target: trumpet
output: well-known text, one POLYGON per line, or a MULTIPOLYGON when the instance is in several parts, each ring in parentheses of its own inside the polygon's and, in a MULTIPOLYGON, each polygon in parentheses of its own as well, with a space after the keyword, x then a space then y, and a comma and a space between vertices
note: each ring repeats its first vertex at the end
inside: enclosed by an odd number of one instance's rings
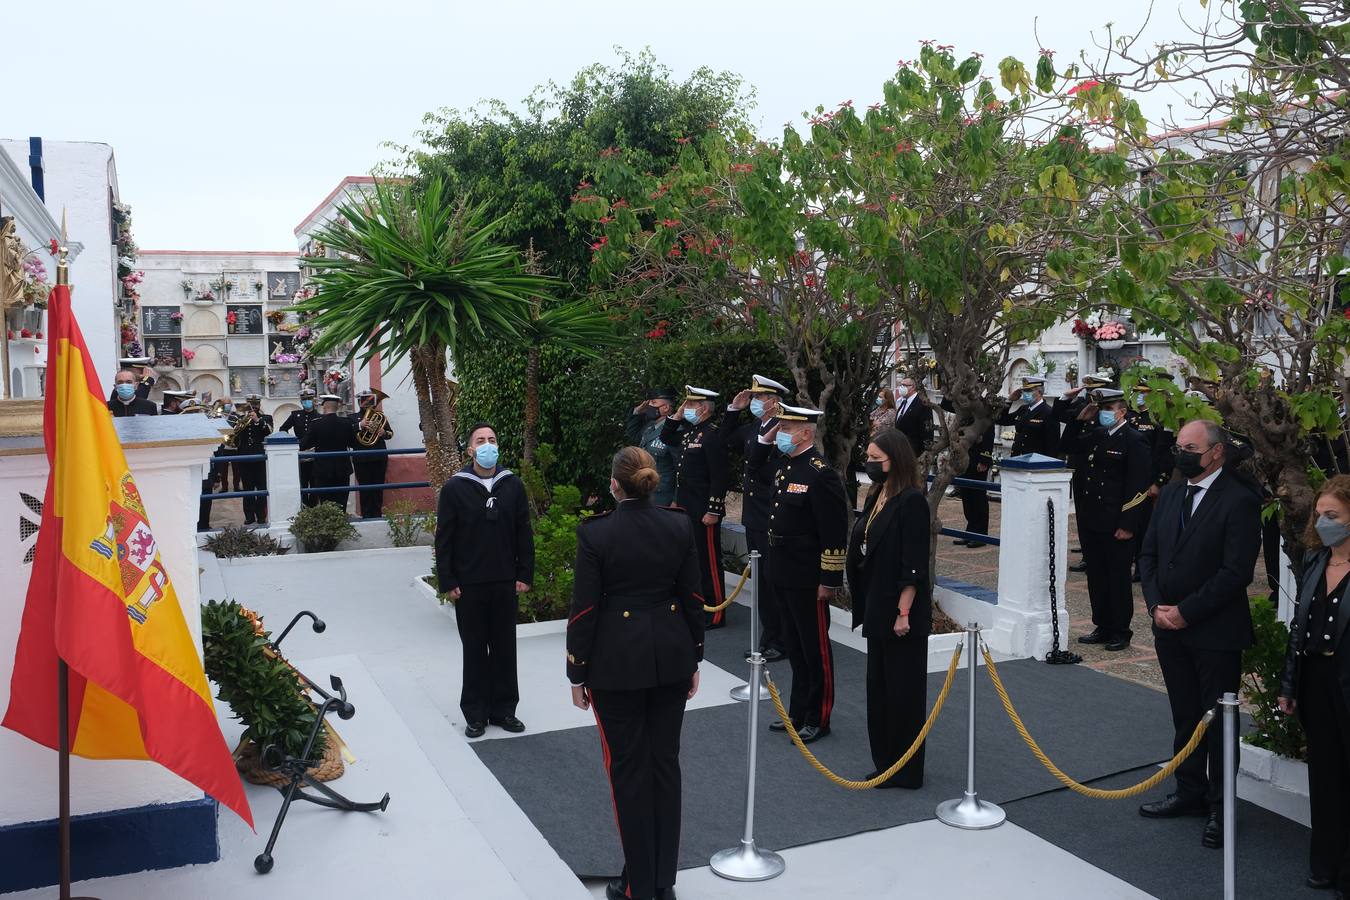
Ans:
POLYGON ((384 435, 387 425, 387 417, 378 409, 378 405, 389 396, 384 392, 376 389, 376 403, 364 412, 358 424, 356 439, 358 443, 364 447, 373 447, 384 435))

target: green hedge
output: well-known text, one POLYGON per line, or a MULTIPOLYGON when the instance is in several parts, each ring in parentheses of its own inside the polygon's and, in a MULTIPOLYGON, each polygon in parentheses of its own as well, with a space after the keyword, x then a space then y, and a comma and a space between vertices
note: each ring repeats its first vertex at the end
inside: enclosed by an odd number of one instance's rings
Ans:
MULTIPOLYGON (((628 346, 611 349, 598 359, 580 359, 546 351, 541 359, 540 416, 540 443, 551 443, 558 451, 550 479, 554 483, 578 485, 585 492, 604 494, 611 454, 623 444, 627 415, 649 388, 691 384, 720 391, 724 402, 749 385, 752 374, 761 374, 793 386, 780 354, 770 340, 749 335, 735 334, 684 342, 637 339, 628 346)), ((455 366, 461 389, 458 417, 463 430, 480 420, 495 424, 506 460, 518 462, 523 438, 524 354, 486 345, 460 355, 455 366)))

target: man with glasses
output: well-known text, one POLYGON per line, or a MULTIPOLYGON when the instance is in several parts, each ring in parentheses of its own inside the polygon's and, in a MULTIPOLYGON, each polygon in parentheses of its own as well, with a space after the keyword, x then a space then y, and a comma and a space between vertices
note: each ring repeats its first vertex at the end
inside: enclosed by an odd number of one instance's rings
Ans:
POLYGON ((909 441, 915 457, 919 458, 931 443, 933 434, 933 422, 932 411, 921 391, 921 383, 909 376, 903 376, 895 392, 897 409, 894 427, 909 441))
MULTIPOLYGON (((1237 693, 1241 685, 1242 651, 1254 642, 1247 592, 1261 545, 1261 494, 1257 483, 1230 464, 1244 449, 1240 441, 1214 422, 1198 420, 1187 423, 1177 434, 1175 460, 1182 477, 1163 487, 1139 558, 1144 597, 1153 624, 1156 652, 1167 690, 1175 732, 1173 749, 1178 750, 1188 741, 1201 717, 1227 692, 1237 693)), ((1149 818, 1207 817, 1201 844, 1212 849, 1222 847, 1222 743, 1219 728, 1207 734, 1207 753, 1193 753, 1176 771, 1176 791, 1162 800, 1142 804, 1139 814, 1149 818)))

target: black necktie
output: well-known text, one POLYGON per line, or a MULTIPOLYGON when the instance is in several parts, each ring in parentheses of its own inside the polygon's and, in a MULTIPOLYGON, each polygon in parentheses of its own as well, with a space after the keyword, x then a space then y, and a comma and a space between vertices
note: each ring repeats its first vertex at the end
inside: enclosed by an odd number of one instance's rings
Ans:
POLYGON ((1200 485, 1192 484, 1188 484, 1181 518, 1181 525, 1183 532, 1190 521, 1195 498, 1203 489, 1200 485))

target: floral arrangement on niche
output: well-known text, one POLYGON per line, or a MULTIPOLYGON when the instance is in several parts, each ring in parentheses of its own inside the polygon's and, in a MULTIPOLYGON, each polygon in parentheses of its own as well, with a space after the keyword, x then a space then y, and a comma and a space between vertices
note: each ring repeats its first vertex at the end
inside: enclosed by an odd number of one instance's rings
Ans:
POLYGON ((1128 333, 1128 326, 1121 321, 1109 318, 1103 311, 1097 310, 1085 317, 1076 319, 1071 330, 1075 336, 1089 342, 1096 342, 1124 340, 1128 333))
POLYGON ((328 368, 324 375, 323 381, 329 388, 334 389, 350 378, 350 372, 344 367, 335 365, 328 368))
POLYGON ((226 316, 226 322, 230 329, 233 330, 237 324, 238 318, 236 311, 229 311, 226 316))
POLYGON ((279 326, 285 319, 285 312, 278 310, 273 310, 266 313, 267 320, 275 327, 279 326))
POLYGON ((184 348, 181 352, 183 360, 189 362, 195 358, 196 352, 190 349, 184 348))
POLYGON ((195 286, 191 279, 184 278, 179 283, 179 287, 183 292, 185 297, 189 296, 193 293, 195 286))
POLYGON ((205 290, 198 293, 194 299, 197 301, 209 302, 213 303, 216 299, 214 292, 208 288, 205 290))
POLYGON ((176 322, 181 322, 184 317, 182 311, 175 311, 170 314, 170 320, 176 322))
POLYGON ((48 281, 48 274, 45 263, 37 256, 30 253, 24 257, 21 265, 23 274, 23 295, 26 305, 42 309, 46 307, 51 287, 48 281))
POLYGON ((271 355, 271 361, 276 364, 297 364, 300 360, 300 355, 292 352, 280 351, 271 355))

